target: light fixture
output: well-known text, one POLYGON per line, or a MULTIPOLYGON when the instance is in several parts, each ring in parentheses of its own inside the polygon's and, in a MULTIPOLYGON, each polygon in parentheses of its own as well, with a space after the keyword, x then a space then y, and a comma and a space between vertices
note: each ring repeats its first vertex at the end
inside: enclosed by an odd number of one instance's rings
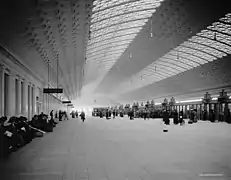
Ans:
POLYGON ((129 53, 129 57, 131 60, 132 56, 132 53, 130 51, 129 53))
POLYGON ((152 18, 150 18, 150 37, 153 38, 153 29, 152 22, 152 18))

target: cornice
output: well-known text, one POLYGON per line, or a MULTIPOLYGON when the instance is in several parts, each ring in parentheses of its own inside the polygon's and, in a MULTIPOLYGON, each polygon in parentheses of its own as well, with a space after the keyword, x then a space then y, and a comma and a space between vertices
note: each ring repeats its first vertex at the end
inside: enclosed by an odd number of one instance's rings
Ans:
POLYGON ((38 75, 32 71, 31 71, 29 67, 28 67, 17 58, 8 50, 0 44, 0 53, 8 59, 6 60, 3 58, 0 66, 4 66, 9 69, 12 69, 9 71, 23 76, 22 79, 29 78, 28 75, 32 77, 33 79, 41 84, 43 84, 44 80, 38 75), (11 64, 16 65, 16 67, 21 69, 23 72, 23 74, 20 70, 20 72, 17 72, 17 70, 13 68, 11 68, 11 64), (7 61, 10 60, 10 62, 7 61))

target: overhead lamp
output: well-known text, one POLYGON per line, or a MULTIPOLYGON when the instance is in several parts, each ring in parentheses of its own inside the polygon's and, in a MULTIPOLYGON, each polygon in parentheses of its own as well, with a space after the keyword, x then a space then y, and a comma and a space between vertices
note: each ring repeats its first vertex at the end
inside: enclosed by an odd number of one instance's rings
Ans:
POLYGON ((152 21, 152 17, 150 20, 150 37, 153 38, 153 32, 152 21))
POLYGON ((129 53, 129 57, 131 60, 132 56, 132 53, 130 51, 129 53))

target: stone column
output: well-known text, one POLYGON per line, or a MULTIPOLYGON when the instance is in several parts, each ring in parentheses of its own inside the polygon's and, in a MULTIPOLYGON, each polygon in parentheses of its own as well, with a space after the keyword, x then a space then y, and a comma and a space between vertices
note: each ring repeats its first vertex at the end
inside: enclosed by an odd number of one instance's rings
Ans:
POLYGON ((32 91, 32 97, 31 95, 32 99, 32 118, 36 113, 36 91, 35 87, 36 89, 35 85, 32 85, 32 89, 31 87, 32 91))
POLYGON ((22 95, 23 93, 22 102, 22 110, 23 116, 27 117, 28 119, 28 83, 25 79, 23 82, 23 91, 22 95))
POLYGON ((16 114, 16 91, 15 82, 16 78, 15 78, 14 74, 10 73, 9 76, 8 88, 7 101, 8 101, 7 105, 6 109, 7 107, 7 116, 15 116, 16 114))
POLYGON ((44 103, 43 107, 43 111, 46 115, 47 111, 47 94, 44 94, 43 92, 43 100, 44 98, 43 105, 44 103))
POLYGON ((32 97, 31 99, 32 95, 32 90, 31 85, 32 87, 31 83, 29 83, 27 88, 28 90, 28 120, 31 120, 32 114, 32 97))
POLYGON ((4 116, 4 67, 0 65, 0 117, 4 116))
POLYGON ((21 108, 21 98, 22 100, 21 93, 21 80, 19 77, 17 80, 17 86, 16 90, 17 92, 16 91, 17 95, 16 99, 17 97, 16 102, 17 102, 16 107, 16 115, 21 115, 21 111, 22 113, 21 108))

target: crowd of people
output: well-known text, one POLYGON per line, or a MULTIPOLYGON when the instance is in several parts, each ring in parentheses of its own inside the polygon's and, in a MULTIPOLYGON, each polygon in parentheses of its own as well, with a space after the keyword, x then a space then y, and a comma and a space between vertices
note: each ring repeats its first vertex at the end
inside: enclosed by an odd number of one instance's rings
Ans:
POLYGON ((83 111, 82 110, 80 114, 79 114, 77 110, 75 111, 73 111, 69 114, 73 117, 71 118, 78 118, 80 116, 81 120, 84 122, 86 118, 85 112, 83 111))
MULTIPOLYGON (((105 108, 98 108, 100 109, 95 109, 92 114, 94 116, 98 116, 101 118, 105 117, 107 119, 114 118, 117 116, 124 117, 124 114, 128 116, 130 120, 134 120, 136 118, 141 118, 145 120, 158 118, 162 118, 164 123, 167 125, 171 124, 170 123, 170 118, 174 119, 173 120, 173 124, 178 124, 182 125, 185 123, 184 119, 189 119, 188 123, 190 124, 195 123, 198 121, 199 117, 196 109, 192 109, 188 112, 187 116, 182 110, 179 112, 176 110, 162 109, 150 110, 147 108, 139 110, 135 110, 131 108, 129 109, 124 110, 105 108)), ((215 122, 215 118, 211 112, 211 122, 215 122)))
MULTIPOLYGON (((146 108, 140 109, 126 108, 122 109, 110 108, 95 108, 92 113, 92 116, 98 116, 101 118, 106 117, 106 119, 110 119, 111 117, 115 118, 117 116, 124 117, 124 115, 128 115, 128 117, 132 120, 135 118, 142 118, 145 120, 152 118, 153 119, 157 118, 161 118, 168 119, 165 117, 172 118, 173 118, 173 123, 176 124, 181 124, 183 123, 182 119, 189 119, 188 123, 196 123, 199 119, 204 120, 208 120, 211 122, 215 122, 216 120, 216 115, 215 111, 211 109, 208 113, 206 110, 203 110, 200 115, 200 111, 199 113, 197 109, 191 109, 183 112, 183 110, 179 111, 172 109, 163 108, 161 109, 154 109, 146 108)), ((226 123, 231 123, 231 117, 229 112, 226 119, 226 123)), ((222 114, 219 116, 224 117, 222 114)), ((223 119, 221 118, 219 117, 219 119, 223 119)))
POLYGON ((0 118, 0 157, 1 159, 7 157, 13 152, 17 151, 20 148, 31 142, 34 138, 39 137, 43 137, 44 134, 48 132, 53 132, 53 129, 58 123, 60 121, 68 120, 67 113, 64 111, 57 111, 54 116, 54 112, 53 109, 50 113, 50 117, 48 114, 44 114, 43 112, 38 115, 34 115, 30 121, 27 117, 22 116, 16 117, 17 116, 7 117, 5 116, 0 118))

